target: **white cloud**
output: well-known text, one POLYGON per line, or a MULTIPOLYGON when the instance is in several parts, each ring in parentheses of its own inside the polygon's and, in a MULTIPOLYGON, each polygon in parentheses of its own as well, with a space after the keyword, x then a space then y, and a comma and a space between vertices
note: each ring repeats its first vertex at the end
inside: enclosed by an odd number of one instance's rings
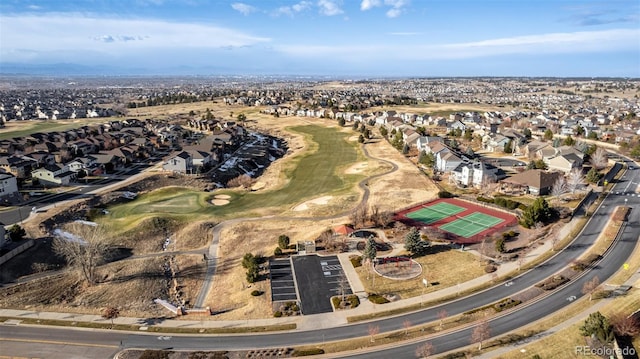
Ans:
POLYGON ((390 18, 395 18, 401 15, 402 14, 402 10, 400 9, 392 8, 386 12, 386 16, 390 18))
POLYGON ((315 56, 319 53, 347 61, 368 61, 385 59, 390 60, 425 60, 473 58, 514 54, 525 54, 532 55, 541 54, 590 53, 620 51, 636 48, 640 38, 640 29, 612 29, 614 30, 593 31, 566 33, 553 33, 484 40, 473 42, 423 45, 415 44, 408 46, 389 44, 331 46, 317 45, 297 45, 275 47, 280 51, 286 54, 298 57, 310 57, 315 56))
POLYGON ((392 7, 386 11, 386 16, 390 18, 395 18, 399 16, 404 12, 404 8, 409 4, 409 0, 362 0, 360 6, 361 11, 366 11, 376 7, 386 6, 387 7, 392 7))
POLYGON ((35 5, 29 5, 27 8, 30 10, 41 10, 42 8, 41 6, 35 5))
POLYGON ((233 9, 241 13, 245 16, 257 11, 257 8, 253 6, 247 4, 241 3, 234 3, 230 5, 233 9))
POLYGON ((74 13, 49 13, 45 15, 24 15, 0 16, 2 39, 2 47, 0 47, 0 57, 6 62, 17 62, 22 60, 21 56, 31 60, 37 53, 44 59, 48 54, 63 55, 90 53, 101 53, 108 57, 114 57, 141 54, 150 50, 167 50, 168 54, 179 52, 185 49, 213 49, 246 47, 271 41, 267 38, 254 36, 232 29, 202 24, 171 22, 160 20, 126 19, 74 13))
POLYGON ((333 0, 319 0, 317 4, 319 8, 319 10, 322 15, 329 16, 333 16, 343 14, 344 12, 341 8, 337 1, 333 0))
POLYGON ((293 17, 296 13, 300 13, 312 7, 312 3, 308 1, 302 1, 291 6, 282 6, 273 11, 272 14, 274 16, 278 16, 285 15, 291 17, 293 17))
POLYGON ((371 9, 382 5, 382 1, 380 0, 362 0, 360 7, 360 8, 362 11, 366 11, 371 9))

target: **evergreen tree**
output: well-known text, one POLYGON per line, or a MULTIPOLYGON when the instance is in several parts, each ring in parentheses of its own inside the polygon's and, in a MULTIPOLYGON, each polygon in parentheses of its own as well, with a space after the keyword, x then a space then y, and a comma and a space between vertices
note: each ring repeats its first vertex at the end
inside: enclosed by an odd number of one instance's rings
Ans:
POLYGON ((611 343, 613 340, 613 329, 609 322, 607 318, 598 311, 597 312, 591 313, 580 328, 581 334, 585 336, 595 336, 600 342, 604 344, 611 343))
POLYGON ((548 141, 553 139, 553 131, 552 133, 551 129, 547 129, 544 133, 544 139, 548 141))
POLYGON ((423 241, 417 228, 412 227, 410 231, 405 235, 405 244, 404 248, 408 251, 415 255, 421 255, 425 253, 427 249, 429 244, 427 241, 423 241))
POLYGON ((589 171, 586 176, 586 180, 590 183, 597 183, 601 179, 602 175, 597 171, 595 167, 592 167, 589 171))
POLYGON ((529 228, 533 227, 537 223, 547 223, 551 219, 552 213, 547 201, 543 198, 539 197, 524 211, 521 219, 521 223, 524 227, 529 228))
POLYGON ((377 253, 376 245, 375 241, 373 237, 369 237, 366 242, 362 257, 364 259, 368 259, 371 261, 375 260, 377 253))

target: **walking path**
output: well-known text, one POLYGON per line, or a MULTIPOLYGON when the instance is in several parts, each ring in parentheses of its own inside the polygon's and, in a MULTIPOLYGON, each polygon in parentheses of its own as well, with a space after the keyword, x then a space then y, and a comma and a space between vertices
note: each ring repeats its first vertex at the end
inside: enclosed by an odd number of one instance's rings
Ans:
MULTIPOLYGON (((147 326, 152 325, 165 328, 177 327, 184 328, 218 328, 268 326, 287 324, 295 324, 298 330, 311 330, 346 325, 349 317, 367 314, 377 311, 387 311, 430 302, 464 293, 494 280, 495 276, 491 274, 486 274, 471 280, 433 292, 419 296, 396 301, 381 305, 370 302, 366 297, 366 291, 355 270, 349 261, 349 257, 353 253, 340 253, 338 257, 354 294, 358 295, 360 299, 360 305, 354 309, 337 311, 328 313, 290 317, 272 318, 245 320, 227 320, 223 321, 211 320, 182 320, 170 319, 152 322, 148 318, 120 317, 113 320, 114 324, 147 326)), ((87 322, 108 323, 112 322, 97 315, 30 311, 9 309, 0 309, 0 316, 48 320, 60 320, 72 322, 87 322)), ((535 260, 550 250, 552 245, 551 241, 547 241, 528 252, 522 266, 535 260)), ((518 262, 508 262, 501 265, 495 273, 500 277, 517 272, 519 268, 518 262)), ((572 221, 565 227, 574 227, 578 221, 572 221)))

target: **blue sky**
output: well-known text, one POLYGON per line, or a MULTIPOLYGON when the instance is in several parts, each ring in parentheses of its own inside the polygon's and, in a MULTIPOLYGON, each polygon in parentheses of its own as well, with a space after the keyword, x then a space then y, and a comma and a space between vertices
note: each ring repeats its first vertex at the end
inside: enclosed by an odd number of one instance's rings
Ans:
POLYGON ((586 76, 640 77, 640 2, 636 0, 569 1, 551 0, 312 0, 305 1, 266 0, 224 1, 218 0, 3 0, 0 4, 0 71, 18 66, 33 68, 43 65, 60 64, 86 66, 96 73, 210 75, 222 74, 305 75, 370 77, 389 76, 586 76))

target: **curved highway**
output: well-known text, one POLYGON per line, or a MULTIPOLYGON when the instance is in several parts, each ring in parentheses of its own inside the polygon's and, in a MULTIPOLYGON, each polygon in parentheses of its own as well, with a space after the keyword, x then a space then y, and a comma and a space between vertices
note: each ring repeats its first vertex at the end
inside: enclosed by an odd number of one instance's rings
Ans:
MULTIPOLYGON (((343 339, 367 336, 369 323, 360 323, 327 329, 247 335, 173 335, 160 338, 156 335, 121 332, 83 331, 80 337, 77 330, 65 328, 51 328, 16 326, 0 326, 0 338, 51 341, 67 341, 72 340, 95 345, 117 345, 121 343, 123 347, 154 348, 235 350, 303 345, 343 339)), ((610 195, 606 198, 574 242, 545 263, 515 278, 512 286, 499 285, 467 297, 435 307, 390 318, 375 321, 381 333, 402 329, 404 320, 408 320, 415 325, 438 320, 437 314, 443 307, 452 316, 496 301, 512 295, 533 285, 561 270, 593 243, 602 230, 614 208, 619 205, 628 205, 636 208, 640 201, 635 191, 640 179, 640 171, 635 169, 627 172, 619 182, 614 185, 610 195)), ((559 310, 571 303, 566 299, 571 296, 581 297, 582 284, 596 275, 603 281, 621 268, 637 244, 640 227, 640 211, 632 210, 627 224, 620 236, 597 266, 553 293, 491 320, 490 325, 492 336, 496 336, 511 330, 519 328, 535 320, 559 310)), ((469 345, 472 328, 466 328, 439 336, 424 339, 432 343, 436 352, 440 353, 469 345)), ((377 348, 373 351, 353 356, 366 358, 413 357, 419 342, 388 348, 377 348)))

